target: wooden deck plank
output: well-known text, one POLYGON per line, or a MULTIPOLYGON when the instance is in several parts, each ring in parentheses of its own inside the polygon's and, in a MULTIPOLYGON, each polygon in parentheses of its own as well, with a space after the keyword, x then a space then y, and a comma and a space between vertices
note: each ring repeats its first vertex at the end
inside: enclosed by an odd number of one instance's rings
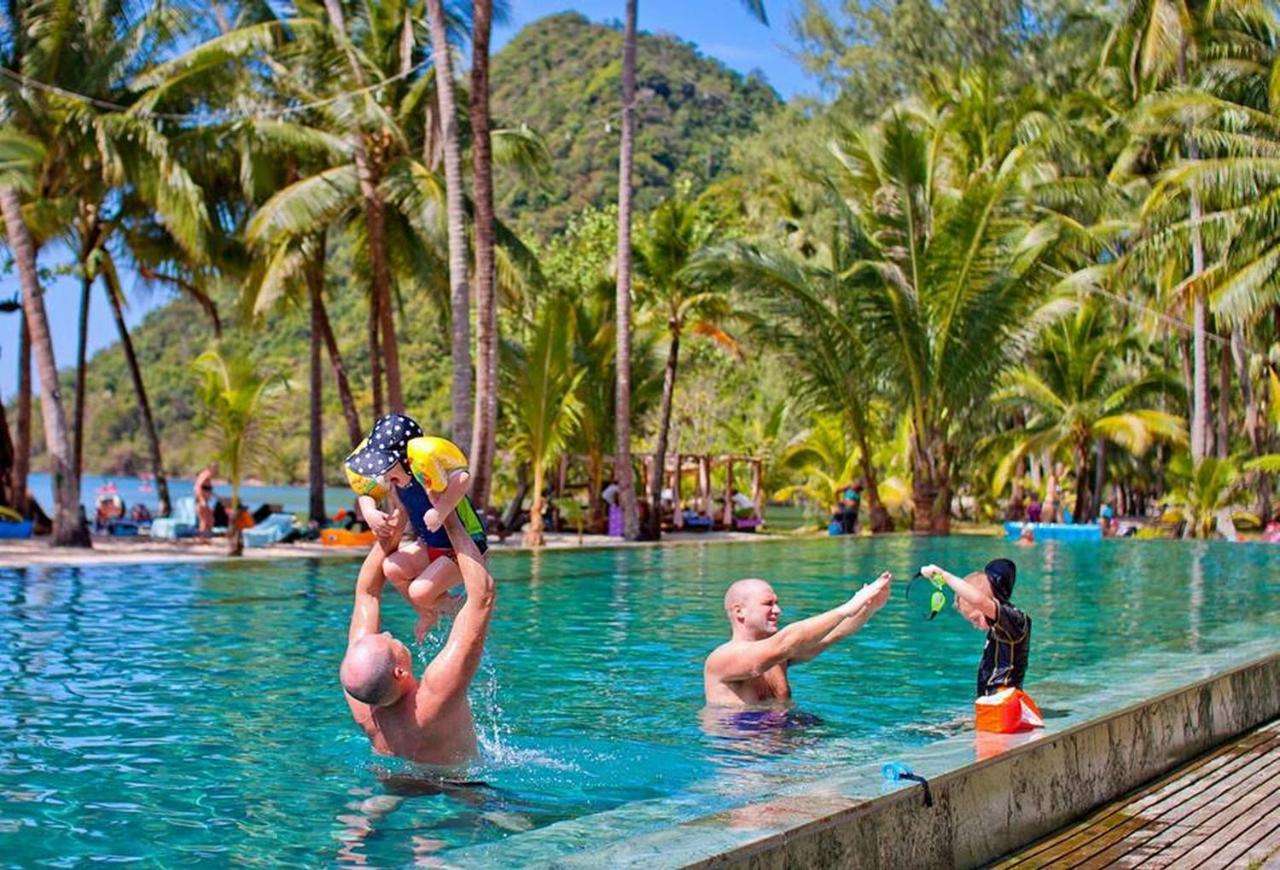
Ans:
POLYGON ((1276 720, 1185 764, 1166 775, 1005 859, 997 868, 1056 867, 1090 868, 1111 866, 1190 867, 1209 862, 1218 867, 1218 857, 1228 851, 1237 863, 1280 857, 1280 830, 1273 830, 1280 805, 1280 720, 1276 720))
MULTIPOLYGON (((1065 866, 1091 868, 1104 866, 1173 827, 1182 827, 1185 818, 1222 793, 1231 791, 1244 777, 1250 781, 1272 764, 1280 765, 1280 747, 1268 743, 1270 753, 1266 755, 1241 755, 1232 763, 1221 767, 1205 778, 1199 780, 1193 775, 1177 790, 1154 802, 1144 800, 1119 807, 1120 822, 1084 846, 1058 856, 1065 866)), ((1183 832, 1176 830, 1169 833, 1176 835, 1183 832)))
POLYGON ((1280 778, 1274 778, 1263 787, 1270 790, 1255 800, 1250 796, 1225 809, 1217 818, 1193 828, 1191 832, 1170 843, 1149 858, 1143 867, 1195 866, 1214 858, 1220 858, 1228 864, 1278 823, 1276 813, 1280 808, 1280 778))
POLYGON ((1262 865, 1268 868, 1280 867, 1280 821, 1276 826, 1266 833, 1237 858, 1236 864, 1250 867, 1262 865))
POLYGON ((1173 806, 1194 794, 1228 780, 1260 757, 1256 752, 1280 752, 1280 724, 1252 733, 1237 743, 1229 743, 1209 754, 1193 761, 1117 802, 1105 806, 1083 822, 1070 827, 998 866, 1011 867, 1046 866, 1065 858, 1075 851, 1097 845, 1109 845, 1143 827, 1145 815, 1173 806))
POLYGON ((1069 839, 1076 839, 1088 834, 1084 841, 1113 829, 1116 820, 1126 818, 1120 812, 1159 792, 1176 791, 1189 785, 1181 780, 1189 774, 1198 771, 1205 775, 1240 758, 1241 754, 1261 744, 1280 743, 1280 720, 1252 732, 1234 743, 1228 743, 1179 767, 1173 771, 1117 801, 1104 805, 1082 820, 1038 841, 1028 848, 993 866, 1003 869, 1018 866, 1038 866, 1034 859, 1069 839))
MULTIPOLYGON (((1233 802, 1243 799, 1252 793, 1255 788, 1280 772, 1280 752, 1268 757, 1259 757, 1264 766, 1245 766, 1240 769, 1240 778, 1224 778, 1212 787, 1191 795, 1183 802, 1163 809, 1158 816, 1139 817, 1142 823, 1130 835, 1120 839, 1082 863, 1073 862, 1073 866, 1090 870, 1105 867, 1125 856, 1145 860, 1168 844, 1176 841, 1233 802)), ((1142 862, 1130 859, 1124 862, 1130 866, 1142 862)))

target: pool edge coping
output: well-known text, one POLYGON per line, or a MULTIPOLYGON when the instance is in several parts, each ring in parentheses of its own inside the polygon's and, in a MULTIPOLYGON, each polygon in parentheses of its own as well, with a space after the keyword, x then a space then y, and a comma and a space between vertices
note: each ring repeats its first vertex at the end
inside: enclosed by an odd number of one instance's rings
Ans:
MULTIPOLYGON (((923 866, 937 862, 952 866, 973 866, 990 862, 1033 842, 1144 783, 1280 715, 1280 652, 1272 653, 1035 740, 929 778, 934 801, 932 816, 948 815, 920 824, 923 790, 915 786, 868 798, 845 797, 848 805, 778 831, 765 832, 757 838, 730 849, 680 860, 679 866, 696 868, 744 865, 753 867, 790 866, 812 862, 850 866, 923 866), (969 782, 1000 779, 999 774, 1010 773, 1010 784, 1003 796, 1009 798, 1018 782, 1007 768, 1040 767, 1040 757, 1064 753, 1069 745, 1076 750, 1075 782, 1087 781, 1080 768, 1099 759, 1078 757, 1079 745, 1121 726, 1141 734, 1140 721, 1159 716, 1162 709, 1175 708, 1194 698, 1201 709, 1202 719, 1183 718, 1190 731, 1177 746, 1146 747, 1154 756, 1121 772, 1127 775, 1101 789, 1078 796, 1071 806, 1054 806, 1040 817, 1027 820, 1007 827, 1006 839, 958 834, 958 828, 979 827, 972 819, 949 818, 953 805, 973 806, 972 796, 951 793, 969 788, 969 782), (1203 721, 1205 711, 1213 720, 1213 697, 1206 712, 1202 694, 1223 691, 1224 684, 1253 678, 1271 687, 1262 709, 1226 709, 1230 724, 1203 721), (856 828, 865 823, 879 821, 880 816, 896 816, 891 839, 856 828), (846 848, 850 839, 875 848, 861 853, 846 848), (796 854, 803 847, 817 848, 823 856, 796 854), (1197 739, 1197 726, 1205 731, 1208 739, 1197 739), (911 825, 932 830, 910 832, 911 825), (941 827, 945 836, 935 836, 941 827)), ((764 801, 688 822, 686 826, 706 825, 719 816, 769 807, 774 801, 764 801)), ((1114 740, 1108 738, 1106 749, 1118 748, 1114 740)), ((787 798, 791 804, 804 796, 787 798)))

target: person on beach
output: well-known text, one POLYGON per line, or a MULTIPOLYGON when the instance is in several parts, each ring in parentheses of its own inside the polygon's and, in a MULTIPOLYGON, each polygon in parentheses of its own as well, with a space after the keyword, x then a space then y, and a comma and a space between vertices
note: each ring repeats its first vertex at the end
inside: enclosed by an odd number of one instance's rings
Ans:
POLYGON ((478 549, 453 511, 445 516, 443 526, 453 546, 459 571, 466 588, 466 599, 454 621, 445 645, 417 679, 413 676, 413 659, 406 645, 381 628, 381 593, 387 579, 383 569, 388 554, 394 552, 406 522, 401 514, 393 514, 391 532, 376 542, 359 570, 346 652, 340 668, 340 678, 353 718, 367 734, 376 752, 434 766, 451 767, 467 762, 477 754, 475 728, 467 692, 480 663, 496 597, 495 585, 478 549))
POLYGON ((219 471, 217 462, 212 462, 198 473, 193 484, 193 488, 197 518, 198 535, 201 540, 208 541, 211 537, 215 522, 214 513, 218 500, 214 493, 213 480, 219 471))
POLYGON ((889 598, 892 575, 886 571, 873 583, 865 585, 845 603, 835 608, 779 629, 778 623, 781 613, 776 594, 768 583, 759 579, 743 579, 732 584, 725 594, 724 608, 731 627, 731 639, 714 650, 707 658, 704 667, 704 689, 706 704, 739 707, 777 701, 786 701, 792 698, 787 671, 791 665, 809 661, 836 642, 855 633, 889 598))

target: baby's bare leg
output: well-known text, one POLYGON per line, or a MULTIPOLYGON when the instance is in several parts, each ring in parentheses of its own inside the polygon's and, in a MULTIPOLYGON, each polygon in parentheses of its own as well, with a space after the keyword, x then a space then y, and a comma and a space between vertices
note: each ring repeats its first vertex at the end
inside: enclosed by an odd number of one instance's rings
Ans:
POLYGON ((451 558, 442 556, 434 559, 418 577, 409 585, 406 596, 419 614, 419 618, 415 626, 415 635, 419 643, 442 615, 455 615, 461 605, 460 599, 449 596, 449 590, 463 581, 457 565, 451 558))
POLYGON ((409 604, 417 609, 410 592, 411 585, 428 567, 430 559, 429 553, 425 545, 415 540, 402 546, 385 558, 383 570, 387 579, 405 599, 409 604))

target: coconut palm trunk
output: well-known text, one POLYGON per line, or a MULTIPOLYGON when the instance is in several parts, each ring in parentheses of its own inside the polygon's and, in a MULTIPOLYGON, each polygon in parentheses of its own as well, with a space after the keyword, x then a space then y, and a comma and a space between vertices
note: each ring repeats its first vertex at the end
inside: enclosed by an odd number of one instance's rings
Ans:
POLYGON ((32 407, 31 348, 30 334, 24 311, 19 311, 18 386, 15 431, 15 451, 11 498, 18 511, 26 517, 28 513, 28 481, 30 468, 32 407))
POLYGON ((446 183, 446 213, 449 259, 450 285, 452 382, 451 387, 452 439, 459 445, 471 445, 472 399, 470 342, 470 292, 468 276, 466 231, 461 153, 450 51, 447 38, 446 23, 441 0, 427 0, 429 26, 435 70, 438 113, 442 127, 442 138, 446 183))
MULTIPOLYGON (((380 178, 364 132, 357 129, 352 138, 354 160, 365 213, 369 252, 373 274, 369 328, 373 398, 375 417, 382 414, 382 375, 385 370, 387 402, 392 412, 403 412, 397 340, 391 299, 390 278, 386 256, 385 205, 378 187, 380 178)), ((340 0, 325 0, 324 5, 331 24, 347 54, 352 71, 358 85, 365 86, 367 77, 359 59, 349 42, 340 0)))
POLYGON ((78 480, 82 477, 85 405, 87 338, 90 304, 90 297, 93 280, 83 256, 81 262, 81 294, 80 298, 77 343, 76 376, 73 406, 73 473, 78 480))
POLYGON ((865 425, 853 425, 852 429, 856 434, 860 450, 860 463, 865 484, 864 488, 868 511, 870 530, 876 534, 890 532, 894 527, 893 521, 883 503, 878 490, 878 482, 865 425))
POLYGON ((634 109, 637 0, 627 0, 623 44, 621 131, 619 167, 617 272, 616 297, 616 329, 617 333, 615 423, 616 436, 615 461, 615 474, 624 515, 624 536, 629 540, 637 539, 639 532, 637 503, 631 455, 631 299, 632 265, 631 234, 632 189, 631 180, 634 140, 634 109))
POLYGON ((1090 514, 1090 519, 1097 518, 1101 513, 1101 509, 1104 502, 1104 491, 1106 483, 1106 466, 1107 444, 1106 439, 1098 437, 1095 441, 1096 464, 1094 471, 1094 488, 1090 514))
MULTIPOLYGON (((1190 384, 1192 396, 1190 446, 1193 462, 1199 463, 1210 451, 1209 396, 1206 343, 1207 304, 1202 293, 1197 290, 1192 299, 1192 380, 1190 384)), ((1204 271, 1204 257, 1203 240, 1198 227, 1202 212, 1199 194, 1193 190, 1189 199, 1189 214, 1191 225, 1192 278, 1199 275, 1204 271)), ((1179 84, 1185 86, 1187 82, 1186 63, 1190 45, 1184 37, 1179 49, 1177 71, 1179 84)), ((1187 141, 1188 158, 1195 160, 1199 155, 1195 143, 1187 141)))
POLYGON ((1087 441, 1080 441, 1073 448, 1074 473, 1076 486, 1075 500, 1073 515, 1075 522, 1083 522, 1086 516, 1088 501, 1087 472, 1087 441))
POLYGON ((545 479, 545 469, 541 462, 534 462, 533 498, 529 521, 522 538, 522 546, 533 547, 540 547, 545 544, 544 525, 545 501, 543 495, 543 490, 545 479))
POLYGON ((483 511, 488 506, 496 442, 498 354, 498 337, 494 253, 495 240, 489 98, 489 50, 492 19, 492 0, 474 0, 472 38, 473 45, 470 102, 473 165, 476 313, 476 370, 474 424, 470 452, 470 464, 473 476, 471 495, 483 511))
POLYGON ((143 429, 147 442, 158 502, 158 515, 162 517, 169 516, 171 509, 171 500, 161 454, 161 447, 141 372, 121 305, 123 297, 118 275, 111 257, 105 256, 102 263, 102 274, 106 287, 108 300, 117 328, 132 383, 143 420, 143 429))
POLYGON ((73 411, 74 423, 73 461, 75 474, 78 480, 82 476, 85 404, 87 339, 93 277, 91 259, 101 239, 101 227, 94 216, 97 212, 96 208, 87 204, 81 206, 82 225, 81 240, 78 261, 81 277, 81 290, 77 344, 76 379, 73 411))
POLYGON ((391 281, 387 258, 385 230, 385 204, 378 189, 378 180, 367 157, 362 161, 357 149, 357 169, 365 210, 369 247, 373 276, 373 295, 377 302, 377 320, 381 343, 381 362, 385 373, 387 406, 392 413, 402 413, 404 409, 398 354, 398 342, 391 293, 391 281))
POLYGON ((334 335, 321 292, 318 303, 319 326, 322 338, 326 346, 336 383, 350 442, 353 448, 364 437, 345 365, 334 335))
POLYGON ((12 508, 21 507, 11 500, 13 490, 12 485, 12 476, 15 454, 14 447, 9 428, 4 402, 0 400, 0 506, 12 508))
POLYGON ((1231 373, 1230 344, 1225 342, 1220 344, 1219 363, 1219 385, 1216 444, 1218 458, 1223 459, 1228 458, 1230 445, 1229 432, 1231 401, 1231 373))
POLYGON ((368 320, 368 338, 372 403, 374 418, 379 418, 383 415, 385 408, 383 387, 381 343, 379 339, 380 305, 376 295, 370 293, 370 308, 368 320))
POLYGON ((950 529, 950 508, 951 494, 948 463, 945 454, 946 445, 940 434, 917 422, 912 439, 912 477, 913 533, 949 535, 950 529))
POLYGON ((324 476, 323 432, 322 344, 323 340, 323 283, 324 255, 322 250, 308 266, 305 276, 310 300, 311 325, 309 338, 309 514, 312 521, 322 523, 326 520, 324 476))
POLYGON ((649 483, 648 499, 651 507, 642 537, 648 540, 659 540, 661 533, 661 493, 665 477, 665 462, 678 366, 681 326, 674 320, 669 324, 670 344, 664 371, 663 389, 660 406, 659 426, 654 458, 654 470, 649 483))
POLYGON ((42 395, 41 408, 50 467, 54 483, 54 543, 58 546, 91 547, 88 529, 81 519, 79 480, 74 473, 72 452, 67 430, 51 336, 37 272, 35 249, 21 210, 21 201, 17 190, 11 187, 0 187, 0 212, 3 216, 10 252, 16 264, 30 340, 40 375, 42 395))

